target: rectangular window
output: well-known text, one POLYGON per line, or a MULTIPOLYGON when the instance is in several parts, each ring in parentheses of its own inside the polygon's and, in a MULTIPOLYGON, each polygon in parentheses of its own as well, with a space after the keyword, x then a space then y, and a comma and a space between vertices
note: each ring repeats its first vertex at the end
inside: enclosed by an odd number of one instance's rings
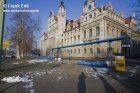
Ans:
POLYGON ((80 54, 80 49, 78 49, 78 54, 80 54))
POLYGON ((74 53, 76 54, 76 49, 74 49, 74 53))
POLYGON ((100 54, 100 48, 97 48, 97 53, 100 54))
POLYGON ((74 36, 74 43, 76 43, 76 36, 74 36))
POLYGON ((90 13, 89 18, 92 18, 92 14, 91 15, 90 13))
POLYGON ((86 38, 86 31, 84 31, 84 38, 86 38))
POLYGON ((94 13, 94 17, 96 17, 96 13, 94 13))
POLYGON ((84 48, 84 52, 86 55, 86 48, 84 48))
POLYGON ((108 37, 110 33, 109 32, 109 27, 107 27, 107 35, 108 37))
POLYGON ((100 34, 100 27, 96 27, 96 36, 99 36, 100 34))
POLYGON ((87 17, 85 17, 85 21, 87 21, 87 17))
POLYGON ((68 37, 67 42, 69 45, 69 39, 68 37))
POLYGON ((93 53, 93 49, 91 47, 90 49, 90 53, 92 54, 93 53))
POLYGON ((89 37, 92 37, 92 29, 89 29, 89 37))
POLYGON ((78 41, 80 41, 80 35, 78 35, 78 41))
POLYGON ((72 36, 71 38, 71 45, 72 43, 72 36))
POLYGON ((61 41, 61 42, 63 46, 63 38, 61 41))
POLYGON ((71 49, 71 55, 73 53, 71 49))

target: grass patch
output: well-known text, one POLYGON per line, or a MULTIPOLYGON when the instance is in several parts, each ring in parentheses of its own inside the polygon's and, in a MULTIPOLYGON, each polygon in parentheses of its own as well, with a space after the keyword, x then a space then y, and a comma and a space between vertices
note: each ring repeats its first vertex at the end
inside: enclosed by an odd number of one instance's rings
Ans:
POLYGON ((11 58, 5 58, 1 61, 4 62, 27 62, 27 61, 32 59, 29 58, 23 58, 19 59, 11 58))

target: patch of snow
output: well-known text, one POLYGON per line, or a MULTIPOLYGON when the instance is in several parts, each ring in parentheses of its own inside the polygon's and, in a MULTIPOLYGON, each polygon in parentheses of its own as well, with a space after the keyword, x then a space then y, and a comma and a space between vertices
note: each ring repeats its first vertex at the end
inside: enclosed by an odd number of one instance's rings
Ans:
POLYGON ((133 74, 129 75, 132 77, 135 75, 133 74))
POLYGON ((26 88, 32 88, 34 86, 33 82, 30 82, 26 85, 22 87, 26 88))
POLYGON ((95 79, 98 79, 99 74, 98 73, 94 73, 96 74, 92 75, 95 79))
POLYGON ((35 93, 35 91, 36 90, 32 89, 28 91, 30 91, 30 93, 35 93))
POLYGON ((52 69, 49 71, 47 71, 47 74, 54 74, 52 73, 63 74, 61 73, 65 70, 63 69, 52 69))
POLYGON ((32 81, 32 77, 28 76, 24 76, 22 77, 18 76, 15 76, 11 77, 6 77, 0 80, 2 81, 10 83, 19 82, 28 82, 32 81))
POLYGON ((56 81, 59 81, 64 79, 68 79, 68 77, 64 76, 65 77, 60 76, 58 77, 57 77, 56 81))
POLYGON ((119 75, 116 75, 117 78, 121 80, 127 79, 126 78, 119 75))
POLYGON ((113 83, 115 83, 115 81, 113 80, 110 81, 113 83))
POLYGON ((97 68, 97 73, 105 73, 104 70, 103 72, 101 68, 97 68))
POLYGON ((139 64, 137 67, 136 65, 136 68, 140 68, 139 64))
POLYGON ((116 75, 117 78, 120 78, 120 75, 116 75))
POLYGON ((26 85, 22 87, 28 89, 30 93, 35 93, 35 92, 34 88, 33 90, 34 84, 33 82, 28 82, 30 83, 25 83, 26 85))
POLYGON ((92 68, 91 67, 83 69, 89 78, 90 77, 95 77, 93 78, 98 79, 99 76, 105 76, 103 75, 109 71, 109 69, 107 68, 96 68, 97 71, 96 71, 92 68))
POLYGON ((86 72, 84 73, 91 74, 94 72, 92 68, 86 68, 82 70, 86 72))
POLYGON ((98 73, 98 76, 103 76, 101 77, 105 76, 101 73, 98 73))
POLYGON ((106 73, 110 70, 107 68, 101 68, 101 69, 103 73, 106 73))
POLYGON ((39 63, 48 62, 48 59, 36 59, 28 61, 28 63, 34 64, 35 63, 39 63))
POLYGON ((125 77, 121 77, 118 79, 122 80, 127 79, 125 77))
POLYGON ((136 69, 131 69, 133 70, 129 70, 129 72, 134 73, 136 73, 136 69))
POLYGON ((65 77, 65 79, 68 79, 68 77, 65 77))
POLYGON ((14 64, 15 65, 23 63, 21 62, 16 62, 12 64, 14 64))
POLYGON ((45 75, 47 72, 48 71, 43 70, 41 71, 31 71, 25 74, 28 75, 29 75, 33 77, 37 77, 45 75))
POLYGON ((64 78, 62 77, 57 77, 57 80, 56 81, 62 80, 64 78))

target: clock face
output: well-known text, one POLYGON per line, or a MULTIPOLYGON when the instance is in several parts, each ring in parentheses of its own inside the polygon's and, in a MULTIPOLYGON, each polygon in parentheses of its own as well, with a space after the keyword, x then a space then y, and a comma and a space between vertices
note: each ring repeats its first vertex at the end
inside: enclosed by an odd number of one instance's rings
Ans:
POLYGON ((92 6, 90 5, 89 5, 88 8, 90 11, 92 6))

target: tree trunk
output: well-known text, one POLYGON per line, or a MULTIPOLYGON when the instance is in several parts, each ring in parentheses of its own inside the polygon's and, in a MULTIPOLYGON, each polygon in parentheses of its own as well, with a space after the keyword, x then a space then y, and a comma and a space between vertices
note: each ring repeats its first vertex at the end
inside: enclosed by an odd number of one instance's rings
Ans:
POLYGON ((24 50, 23 47, 24 49, 23 45, 23 43, 20 47, 20 57, 23 58, 24 56, 24 50))
POLYGON ((20 56, 20 50, 19 45, 16 45, 16 59, 21 59, 20 56))
POLYGON ((20 55, 22 59, 24 56, 23 49, 21 49, 21 55, 20 55))

